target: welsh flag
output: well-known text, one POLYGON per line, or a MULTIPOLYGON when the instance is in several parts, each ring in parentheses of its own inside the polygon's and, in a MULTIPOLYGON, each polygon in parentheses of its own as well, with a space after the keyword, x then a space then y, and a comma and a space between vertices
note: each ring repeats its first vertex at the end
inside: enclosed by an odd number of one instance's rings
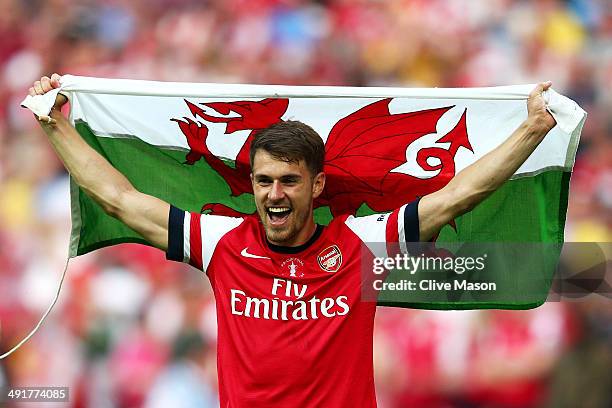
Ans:
MULTIPOLYGON (((249 145, 257 131, 281 120, 300 120, 313 127, 326 142, 325 169, 328 178, 325 193, 315 203, 315 221, 324 224, 340 214, 364 215, 388 211, 445 186, 452 177, 503 142, 527 116, 526 99, 534 85, 457 89, 360 88, 175 83, 94 78, 66 75, 61 78, 62 88, 43 96, 29 97, 22 104, 39 114, 48 114, 58 91, 70 99, 70 120, 85 140, 131 181, 136 188, 186 210, 215 214, 239 216, 256 212, 249 177, 249 145)), ((395 305, 438 308, 504 307, 513 308, 533 307, 545 299, 555 267, 559 246, 563 241, 570 178, 580 134, 587 113, 571 100, 551 90, 547 92, 548 105, 558 123, 536 150, 505 185, 470 212, 458 218, 440 232, 435 245, 471 243, 518 243, 553 244, 552 258, 535 272, 504 270, 499 274, 513 277, 502 292, 482 299, 448 298, 410 302, 400 301, 395 305), (532 299, 517 299, 517 292, 525 292, 519 281, 524 278, 536 294, 532 299)), ((70 252, 71 258, 113 244, 129 242, 148 244, 140 235, 109 216, 76 185, 72 183, 72 229, 70 252)))

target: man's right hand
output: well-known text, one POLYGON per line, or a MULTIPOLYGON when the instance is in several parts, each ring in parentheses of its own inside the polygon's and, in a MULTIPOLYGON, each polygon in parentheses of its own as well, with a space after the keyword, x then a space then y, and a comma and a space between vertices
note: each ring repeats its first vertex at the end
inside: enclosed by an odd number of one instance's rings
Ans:
MULTIPOLYGON (((42 95, 56 88, 60 88, 60 74, 55 73, 51 75, 51 78, 44 76, 38 81, 35 81, 32 87, 29 88, 29 94, 32 96, 38 95, 42 95)), ((63 95, 59 94, 53 107, 59 109, 67 102, 67 98, 63 95)))
MULTIPOLYGON (((54 149, 75 182, 109 214, 140 234, 153 245, 163 250, 167 250, 167 243, 169 204, 155 197, 142 193, 135 189, 128 179, 118 171, 102 156, 84 141, 73 126, 60 112, 61 107, 68 101, 64 95, 58 94, 54 106, 48 116, 38 117, 39 122, 47 135, 54 149)), ((60 87, 60 75, 55 73, 50 77, 43 76, 40 80, 35 82, 29 90, 30 96, 42 95, 60 87)))
MULTIPOLYGON (((39 81, 35 81, 32 87, 29 88, 29 93, 31 96, 42 95, 52 90, 60 87, 60 74, 55 73, 50 76, 52 77, 43 76, 39 81)), ((58 94, 55 102, 52 108, 52 114, 53 110, 60 111, 62 107, 68 100, 64 95, 58 94)), ((43 124, 55 124, 57 121, 50 116, 41 116, 37 119, 43 124)))

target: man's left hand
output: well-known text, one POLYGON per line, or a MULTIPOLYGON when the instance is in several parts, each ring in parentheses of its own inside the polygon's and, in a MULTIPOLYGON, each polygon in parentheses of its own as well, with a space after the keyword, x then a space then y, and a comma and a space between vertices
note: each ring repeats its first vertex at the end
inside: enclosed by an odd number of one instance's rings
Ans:
POLYGON ((551 87, 552 82, 549 81, 540 83, 531 91, 527 102, 528 120, 532 126, 544 135, 548 133, 556 124, 556 122, 554 118, 546 108, 546 104, 542 94, 551 87))

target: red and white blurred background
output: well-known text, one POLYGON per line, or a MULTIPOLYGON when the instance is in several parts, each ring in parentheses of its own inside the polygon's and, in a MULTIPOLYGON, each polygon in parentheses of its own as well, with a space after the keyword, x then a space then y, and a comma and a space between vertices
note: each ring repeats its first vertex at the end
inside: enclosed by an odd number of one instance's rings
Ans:
MULTIPOLYGON (((590 114, 584 129, 571 186, 566 241, 612 242, 612 8, 608 0, 527 1, 509 0, 99 0, 0 0, 0 352, 6 351, 31 329, 51 300, 65 262, 70 227, 68 178, 31 114, 18 106, 33 80, 53 72, 95 76, 184 81, 265 83, 316 85, 376 85, 446 87, 486 86, 552 80, 555 89, 577 101, 590 114)), ((15 354, 0 363, 0 386, 70 386, 70 407, 173 407, 216 406, 215 310, 207 279, 195 270, 164 261, 164 254, 144 246, 125 245, 103 250, 72 260, 60 302, 38 334, 15 354)), ((532 311, 438 312, 379 308, 375 338, 375 361, 377 392, 380 407, 609 407, 612 403, 612 302, 607 294, 572 302, 550 302, 532 311)))

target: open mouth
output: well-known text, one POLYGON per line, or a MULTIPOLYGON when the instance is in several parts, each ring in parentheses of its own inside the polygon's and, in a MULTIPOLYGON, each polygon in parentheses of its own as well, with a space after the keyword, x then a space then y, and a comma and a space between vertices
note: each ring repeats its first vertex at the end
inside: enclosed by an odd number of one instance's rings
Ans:
POLYGON ((292 211, 291 207, 269 207, 265 209, 270 223, 274 225, 279 225, 284 223, 287 219, 292 211))

